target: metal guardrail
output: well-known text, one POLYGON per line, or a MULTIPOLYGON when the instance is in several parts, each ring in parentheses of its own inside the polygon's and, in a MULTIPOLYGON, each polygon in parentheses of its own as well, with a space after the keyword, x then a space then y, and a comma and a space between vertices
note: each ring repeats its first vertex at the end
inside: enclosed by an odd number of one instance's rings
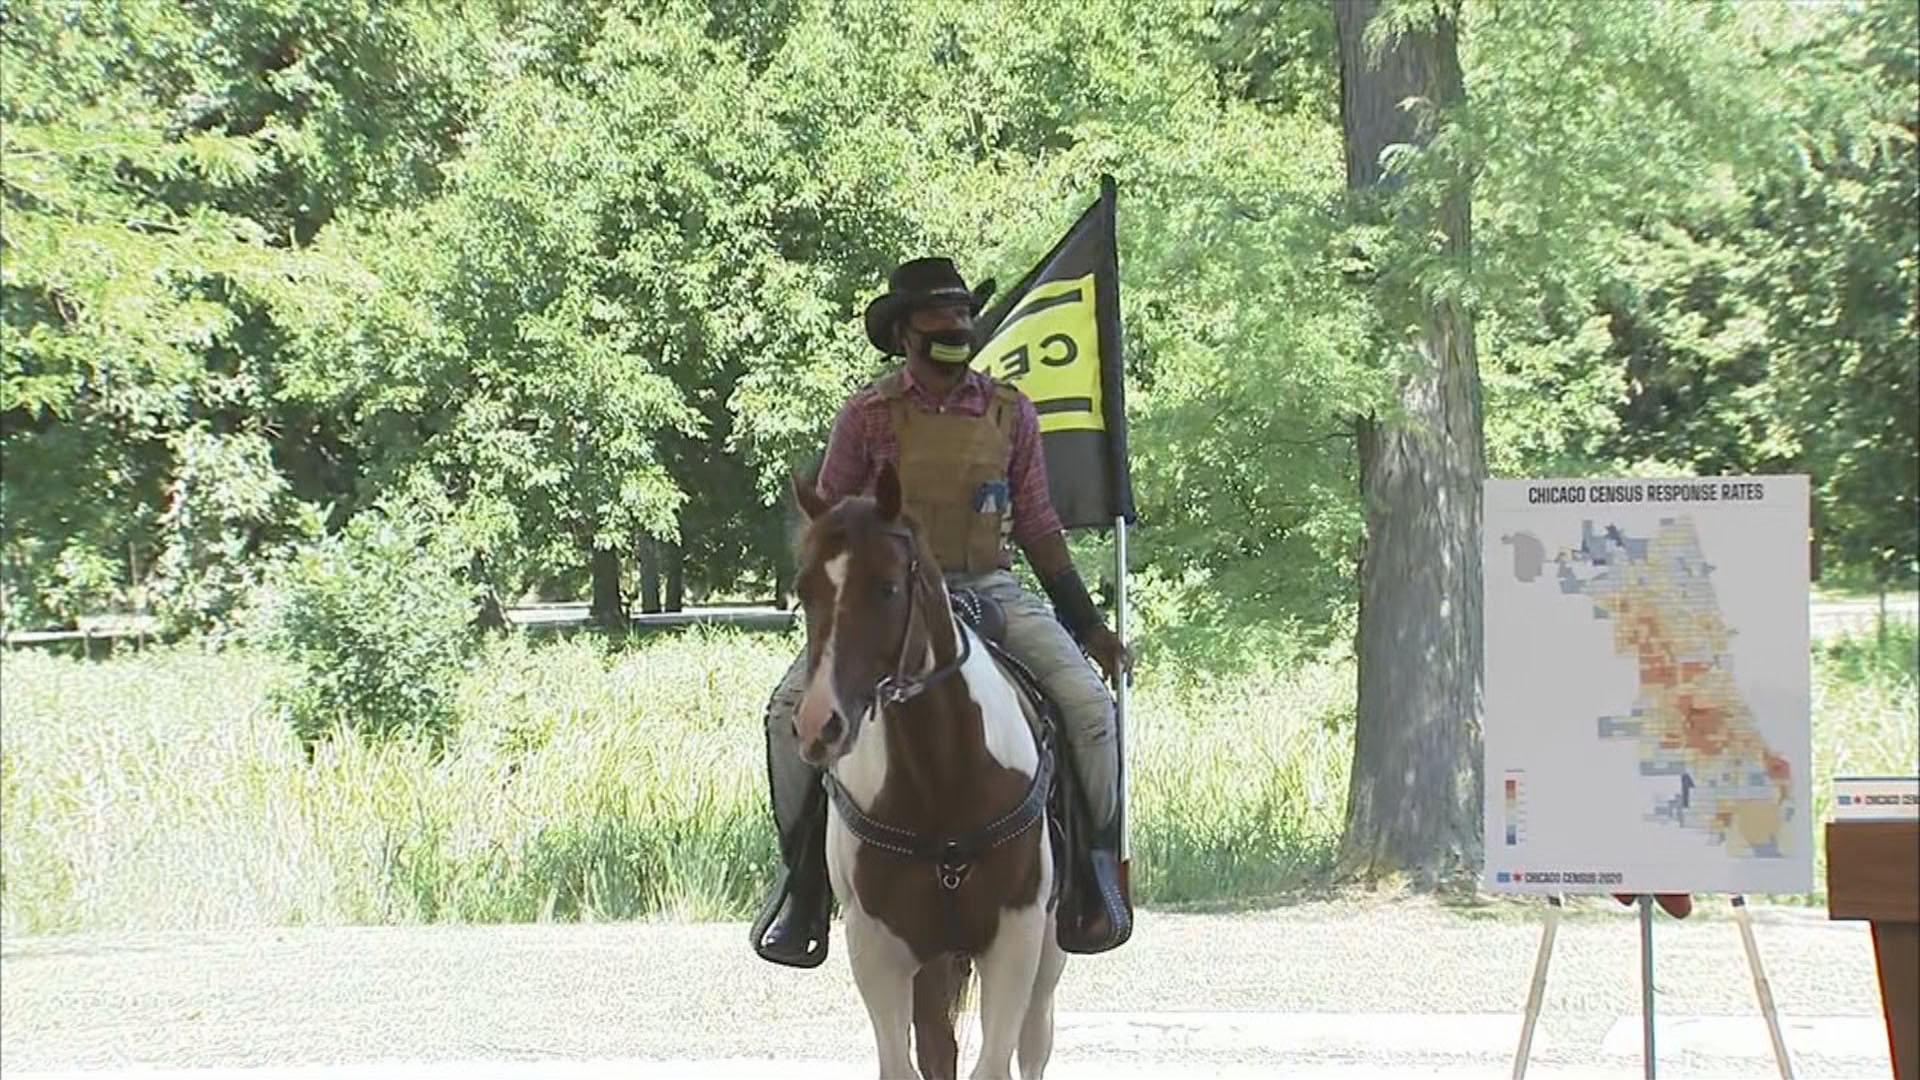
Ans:
MULTIPOLYGON (((789 630, 799 624, 799 613, 775 607, 752 607, 748 605, 717 605, 713 607, 688 607, 679 611, 629 611, 627 620, 629 630, 662 630, 676 626, 736 626, 742 630, 789 630)), ((156 625, 149 623, 100 623, 71 630, 22 630, 16 634, 0 634, 0 646, 60 646, 64 644, 111 644, 137 638, 159 638, 156 625)), ((575 630, 593 625, 593 607, 587 603, 530 603, 507 609, 507 622, 524 630, 575 630)))
MULTIPOLYGON (((714 606, 689 608, 676 612, 643 612, 629 610, 628 625, 630 629, 645 629, 719 625, 755 630, 787 630, 797 625, 798 612, 767 606, 714 606)), ((507 609, 508 622, 525 629, 561 629, 585 627, 594 624, 589 603, 577 602, 559 604, 531 605, 507 609)))
POLYGON ((54 644, 73 642, 113 641, 146 636, 155 636, 152 631, 133 628, 103 628, 97 629, 17 632, 0 637, 0 643, 8 646, 54 644))
MULTIPOLYGON (((786 631, 798 625, 798 612, 767 606, 716 606, 687 608, 677 612, 629 612, 629 629, 663 629, 694 626, 727 626, 756 631, 786 631)), ((107 643, 160 636, 155 625, 103 623, 70 630, 25 631, 0 636, 0 647, 107 643)), ((505 610, 509 624, 530 631, 581 629, 596 625, 587 602, 520 606, 505 610)))
MULTIPOLYGON (((694 626, 728 626, 757 631, 784 631, 798 626, 798 612, 768 606, 733 605, 689 608, 678 612, 629 612, 630 629, 659 629, 694 626)), ((75 643, 103 643, 157 636, 155 625, 104 623, 71 630, 26 631, 0 636, 0 646, 10 647, 75 643)), ((1835 636, 1842 632, 1868 632, 1878 623, 1879 607, 1871 601, 1813 603, 1810 607, 1810 627, 1814 640, 1835 636)), ((595 625, 588 602, 522 605, 507 609, 508 622, 526 630, 560 630, 585 628, 595 625)), ((1894 601, 1885 612, 1890 621, 1917 621, 1920 615, 1912 601, 1894 601)))

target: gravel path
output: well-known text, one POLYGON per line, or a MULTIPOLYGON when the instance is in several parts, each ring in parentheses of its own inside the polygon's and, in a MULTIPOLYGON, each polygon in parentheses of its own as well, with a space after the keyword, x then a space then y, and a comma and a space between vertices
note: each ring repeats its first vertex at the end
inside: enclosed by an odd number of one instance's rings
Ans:
MULTIPOLYGON (((834 951, 825 967, 808 973, 764 964, 747 951, 744 925, 734 924, 301 929, 238 933, 9 939, 0 950, 0 1059, 8 1075, 139 1066, 245 1068, 409 1062, 572 1063, 653 1061, 770 1058, 847 1063, 848 1075, 871 1076, 870 1035, 835 928, 834 951)), ((1314 902, 1248 915, 1142 913, 1134 940, 1113 954, 1072 960, 1060 991, 1059 1075, 1205 1075, 1241 1069, 1282 1073, 1507 1075, 1540 930, 1532 910, 1510 903, 1455 909, 1427 900, 1314 902)), ((1829 922, 1819 909, 1754 908, 1759 945, 1801 1077, 1888 1075, 1870 939, 1863 924, 1829 922)), ((1531 1075, 1638 1074, 1638 934, 1630 910, 1583 904, 1561 924, 1531 1075)), ((1765 1040, 1700 1034, 1758 1021, 1737 927, 1714 901, 1685 923, 1660 916, 1656 928, 1658 1016, 1677 1025, 1661 1054, 1662 1076, 1772 1076, 1765 1040)))

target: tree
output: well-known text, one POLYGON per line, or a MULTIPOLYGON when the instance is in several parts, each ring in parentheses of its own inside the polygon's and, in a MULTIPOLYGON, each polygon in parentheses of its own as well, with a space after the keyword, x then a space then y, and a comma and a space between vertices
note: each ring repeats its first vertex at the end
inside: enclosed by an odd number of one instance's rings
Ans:
POLYGON ((0 561, 5 623, 15 627, 139 603, 157 565, 172 571, 161 583, 187 619, 231 599, 227 585, 200 573, 233 571, 264 530, 285 523, 282 478, 272 469, 259 425, 233 421, 259 402, 259 372, 235 346, 248 318, 300 271, 297 261, 271 247, 258 223, 223 206, 262 169, 263 139, 183 126, 169 85, 195 76, 174 66, 196 33, 189 17, 158 5, 118 13, 87 5, 60 17, 39 4, 0 23, 0 65, 8 71, 0 124, 6 131, 0 320, 7 362, 0 414, 6 468, 0 490, 8 533, 0 561), (198 555, 166 550, 167 537, 198 555))
MULTIPOLYGON (((857 312, 885 269, 927 232, 914 220, 949 208, 917 190, 953 190, 942 171, 970 169, 967 158, 932 156, 897 130, 910 102, 884 99, 920 88, 892 79, 878 52, 849 46, 825 5, 809 5, 793 28, 763 10, 742 22, 684 2, 629 16, 619 4, 531 3, 504 26, 497 83, 468 126, 466 147, 436 197, 393 213, 333 224, 315 245, 354 268, 331 297, 318 297, 287 358, 295 391, 315 410, 349 419, 369 490, 389 489, 422 473, 450 496, 493 592, 511 598, 538 579, 589 570, 601 619, 620 608, 618 560, 647 546, 660 573, 671 609, 689 592, 770 583, 785 546, 772 503, 793 451, 816 441, 872 353, 860 336, 857 312)), ((888 22, 872 17, 861 32, 881 39, 888 22)))
POLYGON ((1916 80, 1920 75, 1920 9, 1902 0, 1843 4, 1600 4, 1538 0, 1526 5, 1469 2, 1463 61, 1473 108, 1458 119, 1476 154, 1475 288, 1487 315, 1478 325, 1494 471, 1502 474, 1810 472, 1818 572, 1841 567, 1891 581, 1916 573, 1920 421, 1920 282, 1916 80))
POLYGON ((1920 576, 1920 265, 1920 10, 1904 0, 1877 0, 1839 13, 1834 25, 1795 57, 1810 101, 1803 101, 1797 166, 1768 175, 1753 200, 1753 216, 1766 225, 1746 233, 1743 255, 1756 267, 1746 289, 1764 316, 1773 361, 1770 373, 1801 468, 1811 473, 1821 549, 1838 563, 1863 571, 1882 588, 1920 576))
POLYGON ((1347 174, 1361 220, 1389 232, 1374 254, 1374 290, 1382 348, 1402 362, 1396 415, 1364 417, 1357 426, 1367 536, 1360 566, 1357 728, 1342 864, 1363 874, 1406 870, 1425 878, 1475 866, 1480 849, 1481 575, 1479 536, 1485 453, 1473 321, 1459 294, 1471 241, 1469 176, 1449 154, 1432 152, 1439 117, 1465 98, 1457 43, 1458 9, 1439 6, 1382 20, 1380 0, 1339 0, 1336 6, 1347 174))
POLYGON ((18 3, 0 23, 4 376, 0 618, 31 625, 145 600, 193 625, 237 598, 263 551, 328 530, 420 478, 443 493, 492 597, 591 590, 606 620, 636 591, 643 606, 780 590, 787 543, 777 507, 789 470, 818 451, 836 406, 886 365, 859 333, 859 311, 898 259, 934 249, 1004 283, 1046 250, 1108 172, 1119 178, 1131 442, 1143 524, 1130 551, 1145 651, 1181 651, 1206 666, 1284 665, 1310 649, 1356 641, 1355 550, 1371 527, 1375 561, 1396 550, 1384 477, 1360 478, 1427 426, 1418 358, 1436 311, 1469 304, 1493 472, 1801 468, 1814 474, 1821 550, 1890 578, 1915 567, 1914 6, 1906 0, 1823 5, 1388 0, 1365 6, 1393 53, 1454 25, 1465 100, 1376 101, 1400 129, 1348 149, 1384 182, 1345 189, 1337 11, 1283 0, 1210 0, 1205 4, 680 0, 517 0, 448 6, 266 0, 18 3), (1430 242, 1464 176, 1472 175, 1472 274, 1459 242, 1430 242))
POLYGON ((152 608, 182 629, 218 621, 251 583, 264 550, 315 531, 315 507, 350 490, 352 448, 340 442, 336 422, 285 399, 279 356, 289 314, 297 321, 325 268, 303 246, 337 212, 415 199, 433 186, 439 163, 453 152, 467 87, 481 79, 467 28, 484 24, 484 7, 460 21, 353 0, 288 5, 229 0, 192 5, 83 1, 12 5, 0 23, 0 126, 5 132, 0 231, 0 329, 7 361, 0 397, 6 539, 0 547, 0 620, 12 627, 41 625, 118 607, 152 608))

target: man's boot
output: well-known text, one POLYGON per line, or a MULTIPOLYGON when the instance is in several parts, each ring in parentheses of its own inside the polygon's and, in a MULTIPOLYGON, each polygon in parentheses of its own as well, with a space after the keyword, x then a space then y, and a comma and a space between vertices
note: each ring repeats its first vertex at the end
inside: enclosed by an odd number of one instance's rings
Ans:
POLYGON ((828 955, 831 900, 825 854, 826 806, 824 789, 816 789, 816 797, 809 798, 800 816, 795 834, 783 837, 781 845, 786 868, 753 925, 751 940, 757 954, 770 962, 801 968, 818 967, 828 955))
POLYGON ((1062 949, 1068 953, 1093 954, 1115 949, 1129 940, 1134 922, 1127 865, 1121 861, 1117 823, 1102 830, 1075 835, 1076 846, 1083 849, 1073 855, 1074 888, 1078 892, 1069 905, 1064 905, 1056 937, 1062 949))
POLYGON ((798 756, 791 720, 805 691, 805 653, 797 657, 770 698, 765 715, 768 776, 771 802, 784 870, 752 928, 751 943, 757 954, 772 962, 803 968, 817 966, 826 958, 831 897, 825 856, 826 796, 819 771, 798 756))

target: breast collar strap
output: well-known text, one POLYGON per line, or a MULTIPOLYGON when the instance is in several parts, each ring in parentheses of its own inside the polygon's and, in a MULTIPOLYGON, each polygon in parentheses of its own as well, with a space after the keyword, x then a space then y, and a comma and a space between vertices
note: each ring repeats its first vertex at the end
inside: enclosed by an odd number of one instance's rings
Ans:
MULTIPOLYGON (((1044 733, 1037 738, 1038 766, 1022 801, 983 828, 961 837, 927 837, 876 820, 864 812, 830 769, 826 774, 826 785, 834 807, 852 835, 863 844, 904 857, 933 864, 947 923, 947 948, 961 948, 957 919, 957 895, 977 859, 1019 837, 1044 819, 1056 767, 1051 739, 1044 733)), ((917 677, 905 676, 906 648, 913 623, 915 597, 921 592, 917 547, 910 533, 903 529, 888 531, 909 543, 909 588, 907 617, 897 674, 884 677, 876 684, 876 709, 909 701, 960 670, 971 655, 969 632, 948 607, 961 643, 956 660, 917 677)))

